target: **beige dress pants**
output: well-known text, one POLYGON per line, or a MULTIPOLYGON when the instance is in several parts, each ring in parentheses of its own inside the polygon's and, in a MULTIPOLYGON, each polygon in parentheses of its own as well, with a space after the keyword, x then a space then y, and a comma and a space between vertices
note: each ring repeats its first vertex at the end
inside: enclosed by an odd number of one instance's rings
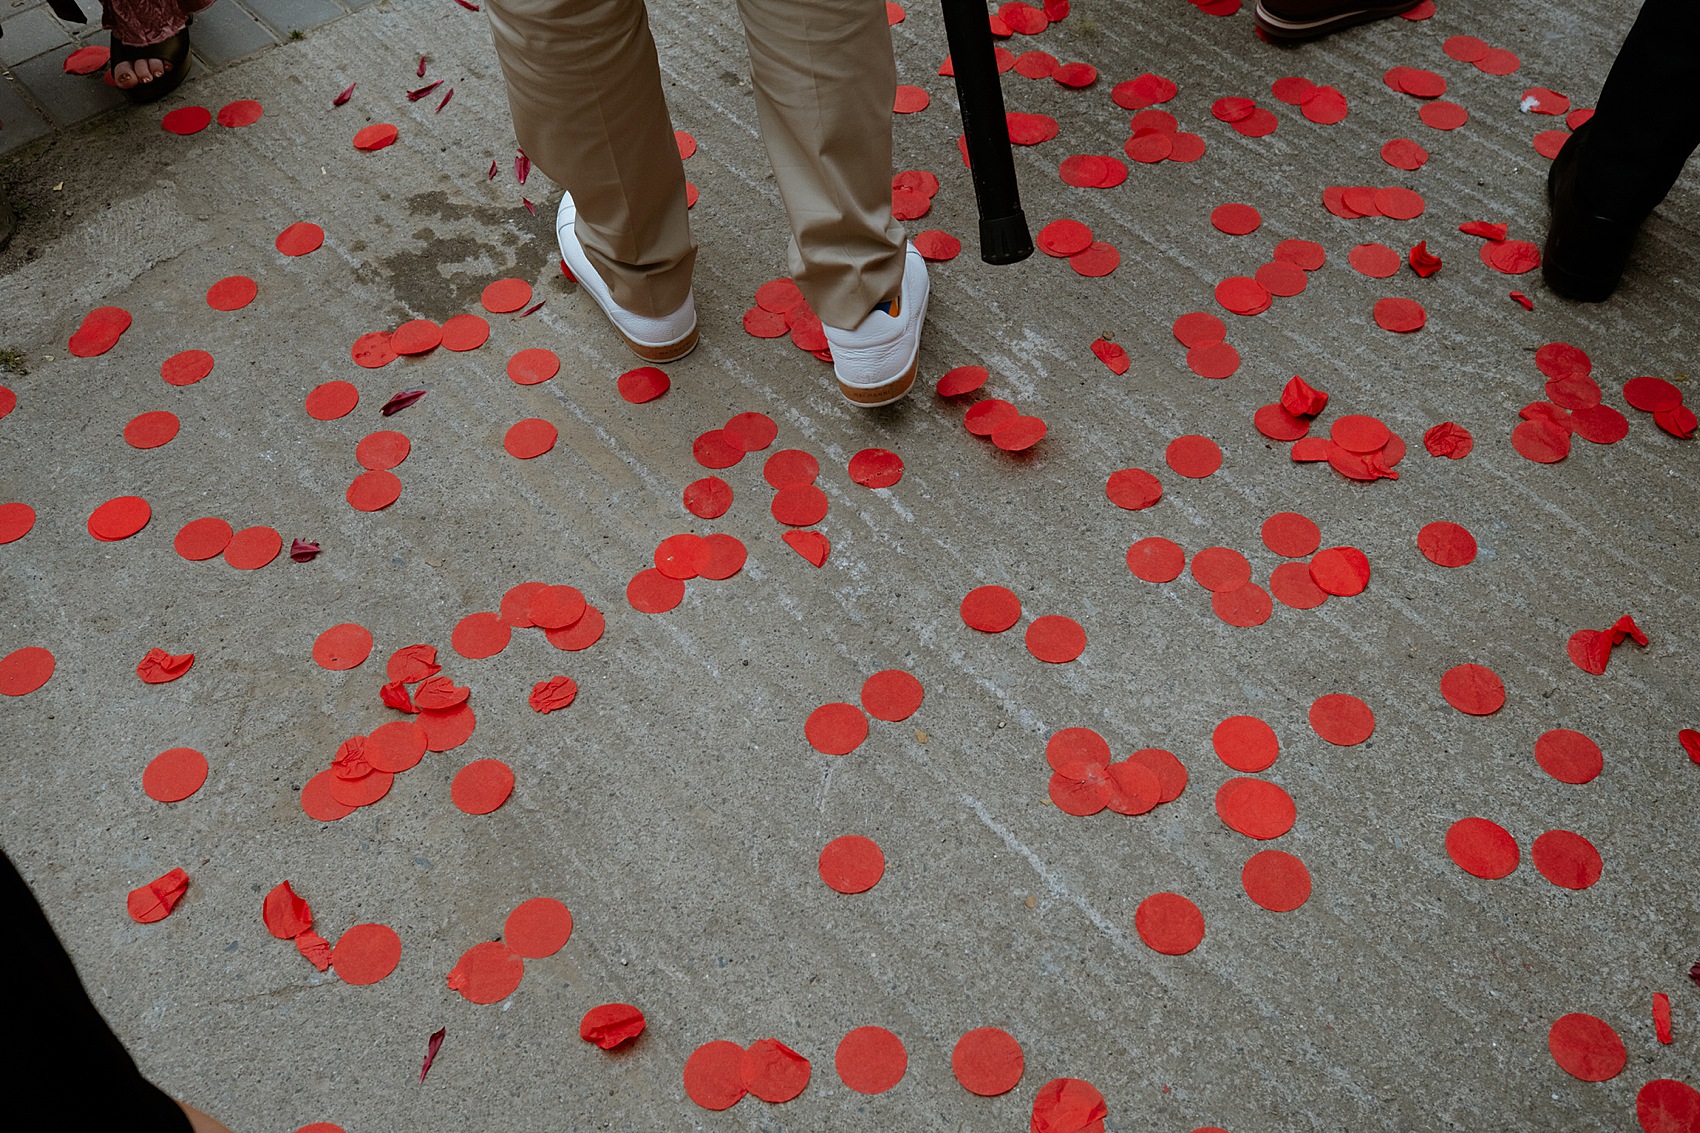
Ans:
MULTIPOLYGON (((504 72, 518 142, 535 164, 572 194, 578 210, 577 236, 621 308, 657 318, 677 311, 689 293, 695 251, 686 214, 685 179, 664 97, 659 66, 643 0, 485 0, 494 42, 504 72)), ((760 128, 791 227, 790 267, 804 296, 827 325, 852 329, 881 301, 896 295, 903 273, 904 236, 891 210, 892 116, 897 74, 883 0, 737 0, 748 43, 760 128)))

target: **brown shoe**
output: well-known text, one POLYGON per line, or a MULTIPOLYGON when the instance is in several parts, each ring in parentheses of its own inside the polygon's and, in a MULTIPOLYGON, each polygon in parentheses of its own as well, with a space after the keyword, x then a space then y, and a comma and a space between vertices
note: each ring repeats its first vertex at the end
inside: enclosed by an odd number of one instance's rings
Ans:
POLYGON ((1417 6, 1422 0, 1273 0, 1259 0, 1255 12, 1256 26, 1269 39, 1284 42, 1296 42, 1318 38, 1349 27, 1399 15, 1417 6))

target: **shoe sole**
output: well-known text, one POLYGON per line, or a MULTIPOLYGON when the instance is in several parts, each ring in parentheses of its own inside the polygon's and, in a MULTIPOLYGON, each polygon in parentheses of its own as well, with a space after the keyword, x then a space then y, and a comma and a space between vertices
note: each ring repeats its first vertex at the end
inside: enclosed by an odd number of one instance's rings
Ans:
POLYGON ((840 380, 838 384, 841 394, 852 404, 862 408, 878 408, 892 404, 904 397, 913 386, 918 370, 918 355, 904 373, 878 386, 862 387, 851 385, 840 380))
POLYGON ((675 343, 656 346, 640 343, 626 336, 610 318, 610 323, 631 351, 637 356, 645 361, 658 364, 665 364, 680 360, 692 352, 698 343, 700 328, 694 326, 684 338, 675 343))
POLYGON ((1309 21, 1291 21, 1282 19, 1268 12, 1260 2, 1257 6, 1254 15, 1256 26, 1270 37, 1285 42, 1298 42, 1321 37, 1351 27, 1399 15, 1417 6, 1420 0, 1392 6, 1361 9, 1324 19, 1309 21))

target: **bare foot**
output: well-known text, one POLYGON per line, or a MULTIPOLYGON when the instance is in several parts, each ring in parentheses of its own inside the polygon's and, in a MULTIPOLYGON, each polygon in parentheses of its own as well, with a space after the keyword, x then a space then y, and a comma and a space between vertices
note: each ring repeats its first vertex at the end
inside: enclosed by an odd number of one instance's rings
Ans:
POLYGON ((130 89, 157 80, 169 70, 170 65, 159 58, 145 58, 140 60, 117 62, 112 69, 114 85, 121 89, 130 89))
POLYGON ((227 1126, 185 1102, 180 1101, 176 1102, 184 1112, 189 1121, 194 1133, 232 1133, 227 1126))

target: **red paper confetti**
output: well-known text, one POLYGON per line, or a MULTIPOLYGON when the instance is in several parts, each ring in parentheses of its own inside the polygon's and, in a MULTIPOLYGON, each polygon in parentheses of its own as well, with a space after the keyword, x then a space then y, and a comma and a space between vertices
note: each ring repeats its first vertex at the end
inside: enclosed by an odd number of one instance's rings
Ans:
POLYGON ((386 148, 397 140, 398 130, 393 124, 379 123, 364 127, 354 135, 353 145, 357 150, 372 152, 386 148))
POLYGON ((968 593, 961 604, 960 611, 964 623, 970 628, 989 633, 1001 633, 1016 624, 1021 615, 1021 602, 1013 592, 1002 586, 988 585, 976 588, 968 593))
POLYGON ((965 1090, 980 1096, 997 1096, 1008 1092, 1018 1084, 1024 1071, 1024 1054, 1018 1042, 1004 1030, 993 1027, 983 1027, 969 1031, 960 1038, 953 1049, 951 1060, 953 1073, 965 1090))
POLYGON ((175 680, 187 673, 193 664, 195 658, 193 653, 173 656, 158 648, 152 648, 138 664, 136 670, 138 677, 146 683, 155 684, 167 683, 175 680))
POLYGON ((830 888, 842 894, 856 894, 868 891, 882 879, 885 868, 885 858, 879 847, 870 839, 856 835, 846 835, 834 839, 823 848, 819 857, 818 868, 822 881, 830 888))
POLYGON ((503 941, 484 941, 466 950, 446 976, 447 986, 469 1002, 482 1005, 500 1002, 514 993, 518 988, 524 973, 524 960, 503 941))
POLYGON ((1573 1013, 1558 1018, 1549 1030, 1548 1041, 1549 1050, 1555 1062, 1567 1073, 1583 1081, 1597 1082, 1610 1080, 1622 1071, 1627 1062, 1628 1055, 1622 1040, 1611 1026, 1593 1015, 1573 1013))
POLYGON ((1327 742, 1339 746, 1354 746, 1368 740, 1376 725, 1373 713, 1363 701, 1349 694, 1327 694, 1314 701, 1309 711, 1309 722, 1318 736, 1327 742))
POLYGON ((1458 820, 1448 829, 1445 839, 1446 852, 1460 868, 1476 877, 1491 880, 1507 876, 1516 869, 1521 856, 1516 841, 1502 826, 1480 817, 1469 817, 1458 820))
POLYGON ((1135 927, 1143 942, 1155 951, 1168 955, 1183 955, 1193 950, 1202 942, 1205 932, 1204 916, 1193 902, 1177 894, 1164 892, 1144 898, 1135 911, 1135 927))
POLYGON ((615 1049, 637 1038, 645 1030, 646 1021, 642 1012, 633 1005, 621 1003, 610 1003, 591 1008, 582 1018, 579 1030, 580 1038, 604 1050, 615 1049))
POLYGON ((167 112, 161 120, 162 127, 168 132, 181 136, 192 135, 201 131, 211 124, 212 112, 208 108, 197 106, 183 106, 167 112))
POLYGON ((1573 890, 1587 889, 1600 879, 1602 871, 1602 860, 1598 851, 1588 839, 1571 831, 1551 830, 1537 837, 1531 847, 1531 857, 1537 869, 1547 880, 1560 887, 1573 890))
POLYGON ((1290 830, 1296 818, 1296 808, 1289 794, 1278 785, 1262 780, 1245 777, 1228 779, 1218 791, 1215 800, 1216 811, 1223 822, 1238 833, 1260 840, 1267 840, 1279 837, 1290 830))
POLYGON ((1223 456, 1220 447, 1210 438, 1198 435, 1184 435, 1170 442, 1165 451, 1165 460, 1176 473, 1189 478, 1198 479, 1210 476, 1221 467, 1223 456))
POLYGON ((569 941, 573 928, 573 919, 566 905, 554 898, 540 897, 522 902, 506 919, 503 930, 503 940, 516 954, 527 959, 542 959, 554 955, 569 941))
POLYGON ((867 737, 869 727, 866 715, 855 705, 840 702, 823 705, 811 712, 805 723, 805 736, 810 745, 821 754, 840 756, 855 750, 867 737))
POLYGON ((179 747, 166 750, 150 761, 143 774, 143 790, 149 797, 164 803, 175 803, 191 797, 203 786, 208 775, 208 764, 204 755, 195 749, 179 747))
POLYGON ((176 868, 159 878, 130 892, 127 898, 127 908, 131 918, 141 924, 153 923, 163 919, 172 912, 186 893, 190 880, 186 872, 180 868, 176 868))
POLYGON ((1291 854, 1276 850, 1267 850, 1254 855, 1242 869, 1241 881, 1246 894, 1258 905, 1271 911, 1284 912, 1295 910, 1305 904, 1311 894, 1312 882, 1308 870, 1300 859, 1291 854))
POLYGON ((511 794, 515 783, 514 773, 506 763, 495 759, 478 759, 463 767, 455 776, 451 785, 451 796, 455 806, 466 814, 477 815, 489 814, 503 805, 511 794))
POLYGON ((742 1067, 745 1050, 736 1044, 721 1039, 697 1047, 687 1059, 683 1071, 683 1084, 688 1097, 700 1107, 714 1111, 727 1109, 741 1100, 747 1091, 743 1083, 742 1067))
POLYGON ((771 1104, 780 1104, 796 1098, 808 1084, 811 1072, 810 1062, 796 1051, 775 1039, 759 1039, 743 1052, 741 1060, 741 1076, 744 1087, 751 1094, 771 1104))

